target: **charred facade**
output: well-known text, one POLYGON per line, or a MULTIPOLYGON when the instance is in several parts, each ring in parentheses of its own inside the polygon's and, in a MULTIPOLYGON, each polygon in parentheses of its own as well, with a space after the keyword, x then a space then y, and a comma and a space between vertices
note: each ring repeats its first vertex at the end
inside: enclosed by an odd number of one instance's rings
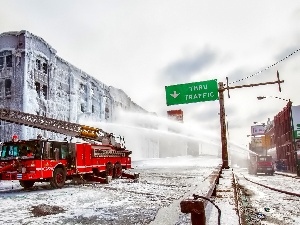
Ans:
MULTIPOLYGON (((78 123, 87 117, 95 121, 104 121, 113 122, 116 110, 120 108, 127 110, 146 112, 143 108, 134 103, 123 91, 111 86, 108 86, 68 62, 57 55, 57 51, 41 38, 27 31, 20 31, 16 32, 7 32, 0 34, 0 107, 6 108, 57 119, 65 121, 78 123)), ((35 138, 38 133, 53 139, 57 138, 57 134, 45 131, 0 121, 0 141, 6 141, 10 140, 13 134, 17 134, 21 139, 35 138)))

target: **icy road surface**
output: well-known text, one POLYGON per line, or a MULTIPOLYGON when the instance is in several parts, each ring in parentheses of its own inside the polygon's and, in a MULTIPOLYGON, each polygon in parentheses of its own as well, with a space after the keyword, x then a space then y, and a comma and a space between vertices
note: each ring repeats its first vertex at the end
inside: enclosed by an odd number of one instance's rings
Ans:
POLYGON ((246 178, 250 180, 270 187, 286 191, 300 194, 300 179, 297 179, 280 175, 268 176, 262 174, 256 175, 249 175, 246 169, 234 169, 235 174, 236 173, 239 185, 243 188, 247 196, 248 201, 244 201, 244 206, 247 210, 247 224, 252 225, 262 224, 269 225, 300 225, 300 197, 288 195, 286 194, 277 192, 263 187, 250 182, 245 179, 246 178))
POLYGON ((0 209, 1 213, 0 224, 15 225, 22 224, 39 225, 46 224, 57 225, 62 224, 66 225, 83 224, 111 225, 152 224, 159 225, 190 224, 190 215, 180 213, 180 201, 185 194, 190 195, 193 190, 212 172, 213 168, 220 164, 222 161, 214 156, 202 156, 198 158, 188 157, 183 157, 160 159, 155 159, 133 162, 133 168, 130 172, 140 173, 140 177, 139 182, 123 179, 114 180, 108 184, 66 185, 66 187, 61 189, 51 189, 48 185, 42 184, 36 184, 36 190, 28 191, 22 190, 17 181, 4 181, 0 182, 0 209))

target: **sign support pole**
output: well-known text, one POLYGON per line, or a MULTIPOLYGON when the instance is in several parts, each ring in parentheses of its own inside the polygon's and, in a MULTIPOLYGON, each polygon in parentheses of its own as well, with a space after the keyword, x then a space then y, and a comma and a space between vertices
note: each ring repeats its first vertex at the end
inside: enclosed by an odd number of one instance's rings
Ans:
POLYGON ((281 92, 281 88, 280 84, 284 82, 284 80, 280 80, 279 76, 279 72, 277 70, 277 81, 269 82, 244 85, 229 87, 228 82, 228 77, 226 77, 227 81, 227 84, 225 88, 223 82, 219 82, 218 85, 219 98, 220 110, 220 120, 221 132, 222 152, 222 161, 223 161, 222 165, 222 169, 227 169, 229 168, 228 159, 227 140, 226 133, 225 111, 224 102, 224 91, 227 90, 228 92, 228 96, 230 99, 229 91, 230 89, 234 89, 247 87, 251 87, 264 85, 273 84, 278 84, 279 88, 280 93, 281 92))
POLYGON ((228 161, 228 153, 227 146, 226 127, 225 116, 224 97, 224 93, 223 82, 219 82, 218 84, 219 86, 219 90, 218 88, 219 94, 220 113, 221 137, 222 149, 222 163, 223 161, 222 167, 223 169, 227 169, 229 168, 228 161))

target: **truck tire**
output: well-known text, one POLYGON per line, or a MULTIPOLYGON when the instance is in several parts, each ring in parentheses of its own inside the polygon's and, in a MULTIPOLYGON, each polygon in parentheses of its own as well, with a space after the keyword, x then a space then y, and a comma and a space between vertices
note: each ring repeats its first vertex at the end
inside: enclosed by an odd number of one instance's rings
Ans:
POLYGON ((110 176, 113 177, 114 167, 114 165, 110 162, 109 161, 106 165, 106 176, 110 176))
POLYGON ((53 171, 53 176, 50 180, 50 185, 54 188, 62 188, 64 186, 66 179, 66 174, 63 168, 55 168, 54 173, 53 171))
POLYGON ((112 177, 116 178, 120 178, 122 175, 122 165, 118 162, 117 162, 114 167, 114 176, 112 177))
POLYGON ((22 187, 26 189, 33 187, 33 186, 35 182, 33 181, 26 181, 20 180, 19 182, 22 187))

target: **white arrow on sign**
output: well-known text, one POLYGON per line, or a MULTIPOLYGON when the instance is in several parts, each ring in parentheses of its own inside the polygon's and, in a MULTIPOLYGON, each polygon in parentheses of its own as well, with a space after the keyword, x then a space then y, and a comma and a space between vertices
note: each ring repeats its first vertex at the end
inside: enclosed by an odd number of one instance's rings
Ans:
POLYGON ((177 98, 180 94, 180 93, 177 94, 175 90, 173 94, 170 94, 173 98, 177 98))

